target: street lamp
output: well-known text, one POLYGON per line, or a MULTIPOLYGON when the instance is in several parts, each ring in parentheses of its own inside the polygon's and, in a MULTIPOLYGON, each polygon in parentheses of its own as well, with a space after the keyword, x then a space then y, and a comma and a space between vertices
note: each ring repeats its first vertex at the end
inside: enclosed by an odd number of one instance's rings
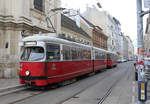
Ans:
POLYGON ((103 8, 102 7, 98 0, 97 1, 97 5, 99 8, 103 8))
POLYGON ((99 8, 102 8, 101 4, 98 2, 97 5, 99 8))

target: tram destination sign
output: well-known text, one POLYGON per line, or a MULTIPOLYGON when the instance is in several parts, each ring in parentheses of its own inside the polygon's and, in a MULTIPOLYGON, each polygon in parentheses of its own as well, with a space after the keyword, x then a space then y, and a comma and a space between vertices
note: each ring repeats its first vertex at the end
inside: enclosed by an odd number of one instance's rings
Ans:
POLYGON ((146 8, 150 8, 150 0, 144 0, 144 7, 146 8))

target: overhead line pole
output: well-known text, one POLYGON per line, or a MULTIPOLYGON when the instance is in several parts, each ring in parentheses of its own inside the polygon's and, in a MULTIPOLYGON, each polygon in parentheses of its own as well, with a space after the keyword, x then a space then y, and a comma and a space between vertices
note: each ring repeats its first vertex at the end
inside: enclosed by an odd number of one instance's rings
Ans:
POLYGON ((143 17, 141 16, 142 12, 142 0, 137 0, 137 41, 138 39, 137 43, 138 51, 137 49, 138 53, 138 57, 140 54, 142 57, 142 49, 144 48, 143 41, 143 17))
MULTIPOLYGON (((142 59, 143 57, 142 52, 144 47, 143 42, 143 19, 141 15, 142 11, 142 0, 136 0, 137 2, 137 47, 138 57, 138 61, 142 61, 141 57, 142 59)), ((141 68, 139 66, 138 68, 138 82, 141 81, 143 81, 144 80, 141 75, 140 73, 141 73, 140 70, 141 72, 141 68)), ((138 104, 145 104, 145 101, 141 101, 138 99, 138 104)), ((138 98, 139 98, 140 95, 138 93, 138 98)), ((139 93, 139 89, 138 87, 138 91, 139 93)))
MULTIPOLYGON (((136 0, 137 4, 137 44, 138 60, 137 64, 138 72, 138 104, 146 104, 147 96, 147 79, 146 81, 144 70, 145 72, 144 67, 144 63, 143 59, 144 55, 144 43, 143 39, 144 41, 143 36, 143 16, 146 14, 150 13, 150 11, 143 11, 142 8, 142 0, 136 0)), ((146 5, 148 3, 147 1, 146 5)))

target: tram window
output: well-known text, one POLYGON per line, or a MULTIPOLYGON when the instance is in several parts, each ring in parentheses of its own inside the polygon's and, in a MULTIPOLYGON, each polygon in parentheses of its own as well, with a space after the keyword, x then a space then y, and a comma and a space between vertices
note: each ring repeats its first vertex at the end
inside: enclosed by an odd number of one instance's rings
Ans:
POLYGON ((91 51, 89 49, 88 54, 88 59, 91 59, 91 51))
POLYGON ((71 60, 72 58, 71 59, 71 54, 70 47, 68 46, 63 46, 63 60, 71 60))
POLYGON ((104 59, 107 59, 107 56, 104 52, 104 59))
POLYGON ((101 60, 102 58, 102 53, 100 51, 96 51, 95 53, 96 55, 95 56, 97 57, 94 57, 98 60, 101 60))
POLYGON ((50 61, 56 61, 60 60, 60 46, 55 44, 48 44, 47 47, 47 51, 46 55, 47 53, 46 57, 47 55, 47 60, 50 61))
POLYGON ((107 54, 107 59, 111 59, 111 55, 109 54, 107 54))
POLYGON ((81 60, 82 59, 81 50, 79 47, 77 50, 78 56, 78 60, 81 60))
POLYGON ((95 51, 95 59, 99 58, 98 57, 98 53, 99 52, 95 51))
POLYGON ((21 60, 28 61, 38 61, 44 58, 44 49, 41 47, 26 47, 24 50, 24 51, 21 57, 21 60))
POLYGON ((83 59, 83 55, 82 48, 78 48, 77 51, 77 58, 78 60, 82 60, 83 59))
POLYGON ((83 60, 84 58, 83 49, 81 47, 80 52, 80 59, 83 60))
POLYGON ((85 54, 87 54, 86 50, 83 50, 83 59, 86 60, 87 59, 87 55, 85 54))
POLYGON ((102 55, 102 59, 105 59, 105 53, 103 51, 102 55))
POLYGON ((84 56, 86 60, 90 60, 91 58, 91 52, 88 50, 84 50, 84 56))
POLYGON ((72 55, 72 60, 76 60, 78 57, 77 49, 73 47, 72 47, 71 51, 72 55))

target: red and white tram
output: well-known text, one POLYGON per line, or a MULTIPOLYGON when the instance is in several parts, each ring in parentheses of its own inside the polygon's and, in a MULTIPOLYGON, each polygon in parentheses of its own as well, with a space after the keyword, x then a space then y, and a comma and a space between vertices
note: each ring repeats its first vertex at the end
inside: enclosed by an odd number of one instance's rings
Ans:
POLYGON ((107 52, 101 49, 73 42, 53 37, 41 35, 33 35, 35 36, 30 36, 23 39, 23 40, 20 44, 21 48, 20 65, 20 70, 19 74, 20 78, 20 83, 23 84, 27 84, 39 86, 44 86, 50 84, 56 83, 69 79, 86 74, 94 72, 100 70, 105 69, 107 66, 107 52))

